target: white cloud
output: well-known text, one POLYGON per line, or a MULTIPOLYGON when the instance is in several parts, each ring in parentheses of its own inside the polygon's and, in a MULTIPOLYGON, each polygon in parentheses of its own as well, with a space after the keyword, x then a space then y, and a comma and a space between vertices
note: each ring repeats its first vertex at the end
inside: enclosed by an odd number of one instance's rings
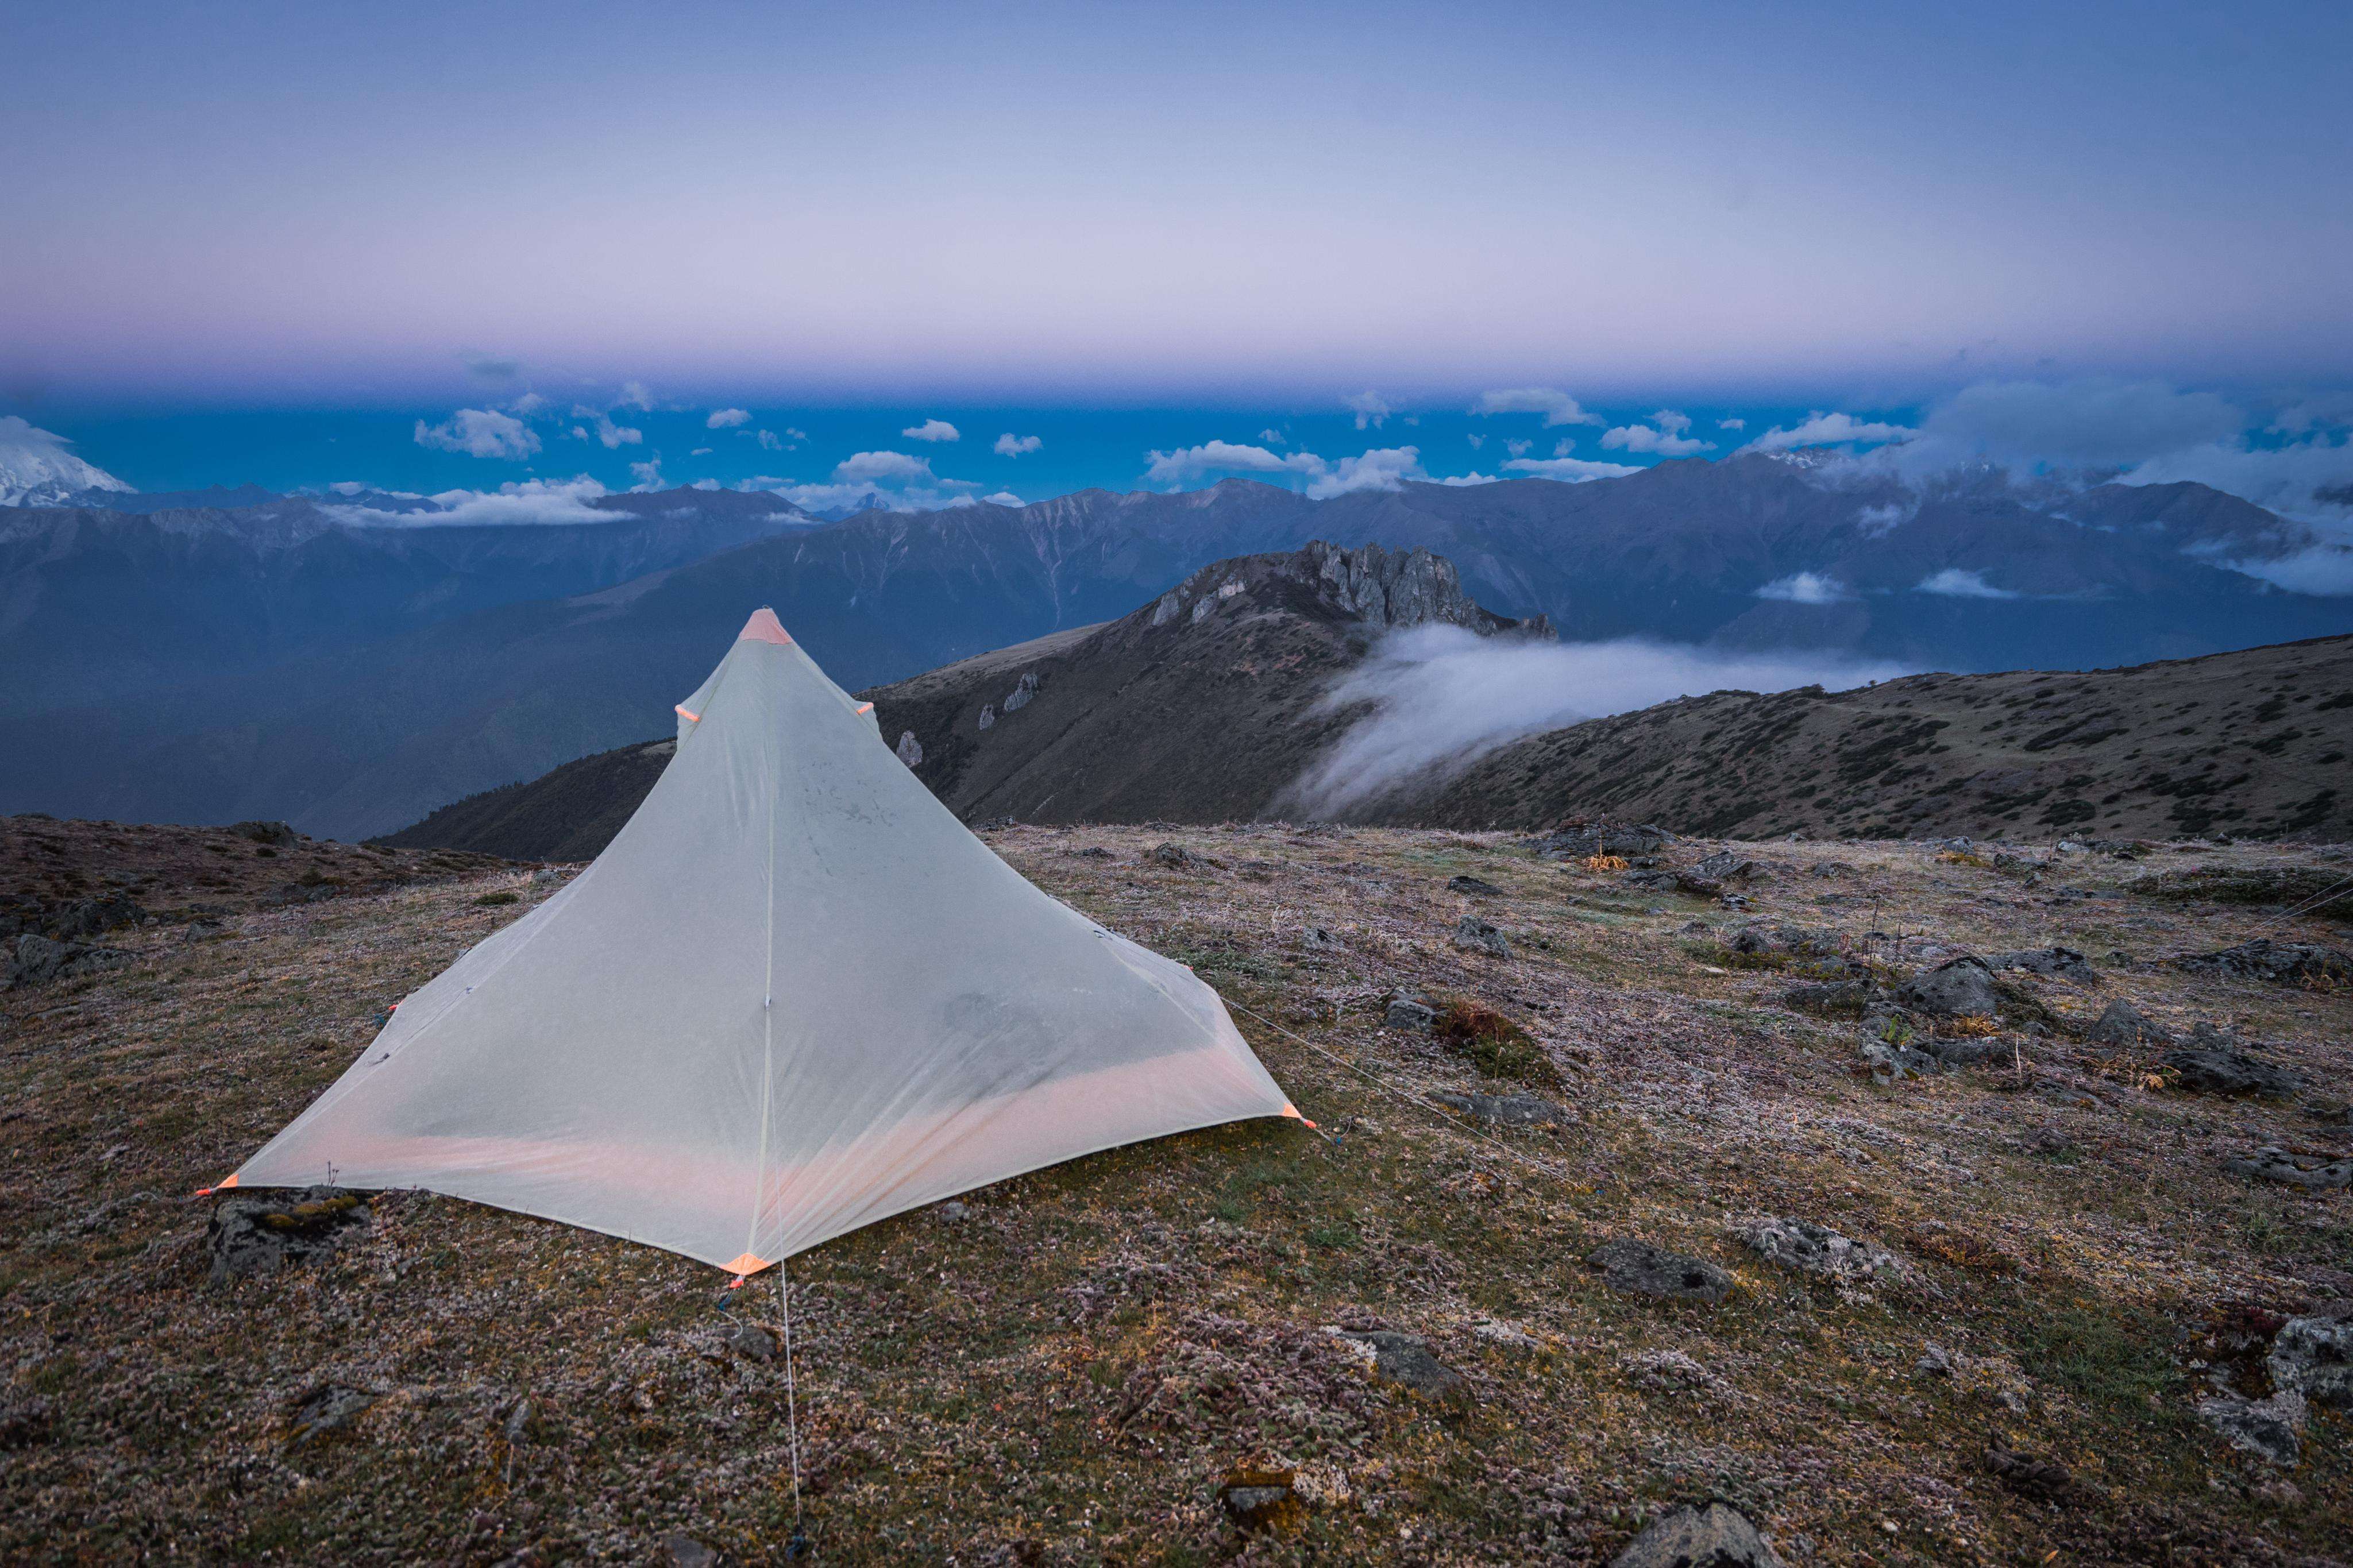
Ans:
POLYGON ((1041 450, 1043 445, 1042 438, 1036 436, 1018 437, 1009 431, 997 437, 992 449, 1000 456, 1015 457, 1041 450))
POLYGON ((1369 426, 1379 427, 1395 409, 1376 391, 1368 389, 1364 392, 1344 397, 1343 404, 1354 414, 1356 429, 1362 430, 1369 426))
POLYGON ((2232 568, 2295 593, 2326 596, 2353 596, 2353 548, 2342 543, 2324 542, 2290 554, 2269 560, 2225 563, 2232 568))
POLYGON ((511 412, 524 417, 532 416, 548 405, 548 399, 534 392, 527 391, 517 397, 508 405, 511 412))
MULTIPOLYGON (((375 527, 491 526, 610 522, 626 514, 596 509, 590 503, 608 493, 603 484, 584 474, 570 480, 529 480, 505 484, 495 491, 452 489, 427 498, 440 510, 388 511, 360 505, 324 505, 321 510, 339 521, 353 526, 375 527)), ((340 493, 364 492, 366 487, 330 487, 340 493)))
POLYGON ((1643 471, 1637 467, 1564 457, 1547 459, 1514 458, 1504 465, 1506 468, 1537 478, 1567 482, 1577 482, 1628 476, 1643 471))
POLYGON ((478 458, 523 460, 541 450, 540 437, 518 418, 494 410, 460 409, 440 425, 429 426, 421 418, 415 423, 414 441, 418 445, 430 448, 466 453, 478 458))
POLYGON ((2308 439, 2279 447, 2251 447, 2233 442, 2212 442, 2151 458, 2120 476, 2120 483, 2140 485, 2189 481, 2202 483, 2353 541, 2353 437, 2316 435, 2308 439))
POLYGON ((1337 682, 1320 706, 1327 713, 1364 705, 1372 709, 1288 791, 1277 809, 1314 817, 1343 814, 1419 775, 1456 769, 1514 740, 1593 718, 1715 689, 1780 690, 1812 683, 1841 689, 1903 673, 1897 667, 1797 652, 1743 655, 1635 640, 1566 645, 1480 637, 1457 626, 1430 626, 1394 635, 1337 682))
POLYGON ((1746 427, 1746 420, 1739 417, 1730 417, 1716 421, 1719 430, 1735 433, 1743 432, 1746 427))
POLYGON ((1939 596, 1988 600, 2010 600, 2022 597, 2018 592, 1998 588, 1989 583, 1981 573, 1974 570, 1946 568, 1925 578, 1915 586, 1915 591, 1939 596))
MULTIPOLYGON (((642 429, 619 426, 606 413, 582 405, 575 405, 572 417, 592 421, 594 437, 608 450, 626 445, 642 444, 642 429)), ((592 430, 575 425, 571 433, 576 438, 588 439, 592 430)))
POLYGON ((1762 599, 1813 605, 1828 605, 1854 597, 1844 584, 1831 576, 1801 571, 1766 584, 1755 592, 1762 599))
POLYGON ((858 452, 836 466, 833 478, 839 484, 855 484, 886 479, 897 482, 931 481, 934 478, 928 459, 893 451, 858 452))
POLYGON ((1285 438, 1281 432, 1271 427, 1261 430, 1259 434, 1259 440, 1271 446, 1278 446, 1285 443, 1285 438))
POLYGON ((653 406, 652 395, 643 383, 632 380, 624 383, 616 406, 631 407, 642 412, 650 412, 653 406))
POLYGON ((1500 476, 1481 474, 1474 471, 1464 475, 1444 478, 1435 481, 1443 486, 1456 488, 1477 486, 1502 482, 1500 476))
POLYGON ((714 449, 706 446, 691 449, 690 456, 699 457, 711 454, 714 449))
POLYGON ((1913 428, 1890 423, 1861 421, 1843 412, 1817 411, 1792 428, 1774 427, 1740 449, 1744 452, 1778 453, 1809 447, 1883 443, 1907 440, 1916 433, 1913 428))
POLYGON ((1474 450, 1482 448, 1485 437, 1482 434, 1472 433, 1466 436, 1466 440, 1474 450))
POLYGON ((1511 457, 1515 458, 1523 457, 1533 447, 1533 441, 1525 439, 1506 439, 1506 448, 1511 457))
POLYGON ((633 463, 629 467, 634 481, 633 491, 649 492, 661 489, 664 483, 660 470, 660 459, 658 456, 650 460, 633 463))
POLYGON ((1637 453, 1654 453, 1665 458, 1678 458, 1715 449, 1715 444, 1687 436, 1692 421, 1678 411, 1661 409, 1650 416, 1650 425, 1612 427, 1600 439, 1604 448, 1620 448, 1637 453))
POLYGON ((1426 479, 1419 459, 1419 448, 1411 447, 1370 449, 1360 455, 1341 459, 1334 469, 1315 478, 1303 491, 1308 498, 1320 500, 1361 490, 1398 490, 1407 479, 1426 479))
POLYGON ((986 502, 1003 506, 1018 508, 1027 504, 1021 498, 1007 490, 1000 490, 981 498, 986 502))
POLYGON ((1917 448, 1905 458, 1916 472, 1926 464, 1939 468, 1974 461, 1989 461, 2021 469, 2115 468, 2203 444, 2232 441, 2250 422, 2242 411, 2211 393, 2183 393, 2159 383, 2090 379, 2061 384, 2023 382, 1979 384, 1964 389, 1931 411, 1922 424, 1917 448))
POLYGON ((1166 452, 1155 449, 1147 453, 1149 466, 1145 477, 1148 483, 1178 483, 1216 471, 1323 473, 1328 467, 1322 458, 1307 452, 1280 455, 1261 447, 1215 440, 1197 446, 1166 452))
POLYGON ((960 440, 960 433, 956 426, 946 421, 934 417, 928 418, 921 424, 904 428, 901 433, 903 437, 927 442, 955 442, 960 440))
POLYGON ((1563 425, 1602 425, 1603 419, 1582 409, 1577 401, 1558 389, 1535 387, 1486 391, 1470 411, 1482 416, 1513 413, 1532 413, 1543 415, 1543 423, 1546 427, 1563 425))
POLYGON ((747 425, 753 416, 747 409, 734 407, 713 410, 707 417, 706 427, 712 429, 729 428, 747 425))
MULTIPOLYGON (((789 449, 787 443, 771 430, 762 428, 750 433, 763 450, 777 450, 789 449)), ((797 437, 800 434, 796 431, 787 433, 797 437)))

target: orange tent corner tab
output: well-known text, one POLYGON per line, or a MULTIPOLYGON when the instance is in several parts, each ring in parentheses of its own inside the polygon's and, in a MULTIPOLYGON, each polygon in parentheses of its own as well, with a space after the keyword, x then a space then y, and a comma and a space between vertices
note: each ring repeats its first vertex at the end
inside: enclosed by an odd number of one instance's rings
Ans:
POLYGON ((209 1195, 216 1192, 235 1188, 239 1185, 239 1178, 234 1172, 216 1185, 198 1189, 196 1195, 209 1195))
POLYGON ((771 1266, 771 1262, 747 1251, 722 1267, 728 1271, 739 1277, 737 1283, 741 1283, 742 1278, 760 1271, 771 1266))
POLYGON ((674 705, 674 711, 690 721, 698 723, 702 721, 700 715, 691 711, 682 705, 674 705))
POLYGON ((872 712, 874 705, 871 701, 859 703, 856 711, 861 714, 872 712))
POLYGON ((1299 1121, 1303 1125, 1311 1130, 1318 1130, 1318 1124, 1307 1119, 1292 1104, 1286 1101, 1280 1114, 1285 1118, 1299 1121))

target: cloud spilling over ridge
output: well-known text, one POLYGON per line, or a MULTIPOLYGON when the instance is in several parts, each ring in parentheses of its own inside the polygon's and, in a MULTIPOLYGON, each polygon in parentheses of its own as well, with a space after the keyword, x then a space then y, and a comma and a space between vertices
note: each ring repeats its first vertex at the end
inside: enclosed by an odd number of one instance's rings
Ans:
POLYGON ((1790 428, 1774 427, 1740 448, 1743 452, 1778 453, 1804 447, 1906 441, 1916 433, 1912 427, 1885 422, 1859 420, 1845 413, 1815 411, 1804 421, 1790 428))
POLYGON ((68 439, 14 416, 0 416, 0 505, 17 505, 47 500, 82 489, 129 493, 133 487, 71 453, 68 439))
POLYGON ((1321 458, 1304 452, 1281 456, 1262 447, 1214 440, 1203 444, 1166 452, 1155 449, 1146 453, 1149 465, 1145 477, 1148 482, 1175 484, 1201 478, 1213 471, 1320 473, 1325 466, 1321 458))
POLYGON ((478 458, 522 461, 541 450, 540 437, 521 420, 506 413, 482 409, 459 409, 440 425, 429 425, 421 418, 415 423, 414 438, 417 445, 430 448, 463 453, 478 458))
POLYGON ((1756 590, 1757 596, 1767 600, 1814 605, 1832 604, 1854 597, 1852 590, 1836 577, 1807 571, 1799 571, 1766 584, 1756 590))
POLYGON ((1653 453, 1665 458, 1682 458, 1714 449, 1716 444, 1688 436, 1693 420, 1678 411, 1662 408, 1650 416, 1650 424, 1612 427, 1601 438, 1602 447, 1639 453, 1653 453))
POLYGON ((1559 456, 1549 459, 1514 458, 1503 465, 1508 469, 1535 478, 1573 483, 1602 479, 1622 478, 1641 471, 1640 467, 1559 456))
MULTIPOLYGON (((508 483, 492 492, 454 489, 427 498, 438 510, 388 510, 360 504, 321 504, 322 512, 349 526, 396 528, 543 524, 610 523, 622 516, 590 504, 609 493, 601 482, 584 475, 569 480, 529 480, 508 483)), ((347 492, 359 487, 331 486, 332 490, 347 492)))
POLYGON ((1310 483, 1304 492, 1309 499, 1320 500, 1360 490, 1398 490, 1405 480, 1422 480, 1428 478, 1420 464, 1419 447, 1409 447, 1370 449, 1360 455, 1344 458, 1310 483))
POLYGON ((1720 689, 1779 690, 1813 683, 1837 690, 1905 673, 1897 666, 1816 653, 1736 653, 1637 639, 1565 645, 1481 637, 1459 627, 1429 625, 1392 635, 1327 692, 1318 710, 1329 713, 1364 705, 1370 709, 1287 791, 1276 808, 1289 815, 1317 818, 1344 816, 1411 781, 1454 772, 1514 740, 1590 719, 1647 707, 1673 698, 1720 689))

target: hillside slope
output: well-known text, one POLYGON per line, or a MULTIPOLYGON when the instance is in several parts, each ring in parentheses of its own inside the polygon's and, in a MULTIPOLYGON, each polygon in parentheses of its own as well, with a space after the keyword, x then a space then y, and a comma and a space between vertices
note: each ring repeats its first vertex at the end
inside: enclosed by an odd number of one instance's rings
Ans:
MULTIPOLYGON (((417 1192, 280 1206, 285 1267, 214 1282, 208 1226, 272 1194, 188 1195, 244 1160, 367 1048, 380 1013, 563 884, 516 871, 123 931, 114 968, 0 992, 0 1090, 13 1156, 0 1271, 0 1561, 208 1563, 784 1563, 794 1461, 814 1563, 1608 1563, 1662 1510, 1722 1499, 1750 1515, 1791 1563, 2165 1563, 2173 1568, 2321 1568, 2353 1539, 2353 1424, 2315 1398, 2290 1468, 2236 1450, 2210 1420, 2270 1397, 2288 1321, 2337 1319, 2353 1292, 2346 1198, 2235 1172, 2265 1144, 2346 1156, 2353 997, 2164 963, 2256 935, 2339 944, 2341 931, 2266 910, 2143 900, 2116 859, 2059 855, 2028 878, 1890 844, 1733 847, 1758 865, 1746 915, 1476 836, 1387 830, 1188 829, 1184 867, 1152 859, 1165 829, 1024 827, 987 836, 1014 869, 1107 928, 1195 966, 1287 1093, 1333 1137, 1269 1118, 1103 1152, 844 1235, 789 1260, 794 1351, 788 1384, 778 1291, 629 1241, 417 1192), (1794 969, 1910 975, 1929 950, 1871 936, 1879 925, 1991 954, 2059 942, 2094 958, 2058 974, 2007 970, 1999 1019, 1918 1019, 1914 1040, 1958 1064, 1883 1086, 1864 1077, 1858 1024, 1789 1005, 1794 969), (2116 1002, 2176 1037, 2214 1022, 2302 1091, 2235 1099, 2183 1082, 2161 1041, 2092 1037, 2116 1002), (1387 1022, 1392 990, 1490 1008, 1512 1032, 1465 1040, 1387 1022), (1749 917, 1816 933, 1826 953, 1727 951, 1749 917), (1766 1216, 1862 1245, 1762 1250, 1766 1216), (1599 1263, 1663 1248, 1648 1296, 1599 1263), (1467 1125, 1448 1110, 1522 1097, 1523 1122, 1467 1125), (1466 912, 1504 932, 1510 957, 1456 944, 1466 912), (1269 1471, 1255 1500, 1222 1489, 1269 1471)), ((2243 845, 2158 862, 2253 870, 2318 858, 2243 845)), ((883 950, 843 983, 884 987, 906 955, 883 950)), ((646 1048, 681 1060, 703 1047, 665 1037, 646 1048)))
POLYGON ((1437 787, 1406 793, 1365 814, 1369 819, 1452 826, 1542 826, 1573 816, 1620 816, 1704 834, 1899 837, 1907 835, 2187 837, 2221 831, 2247 836, 2353 839, 2353 637, 2338 637, 2111 670, 1916 676, 1850 691, 1717 692, 1588 722, 1512 744, 1437 787))
MULTIPOLYGON (((1033 821, 1215 821, 1252 817, 1348 723, 1350 714, 1316 710, 1332 678, 1361 658, 1376 638, 1393 628, 1443 621, 1486 634, 1548 636, 1548 626, 1495 616, 1463 596, 1450 563, 1423 552, 1395 555, 1374 545, 1349 552, 1319 542, 1295 552, 1219 562, 1119 620, 1068 629, 859 693, 875 703, 882 732, 940 798, 968 821, 1008 816, 1033 821)), ((599 753, 531 780, 453 804, 380 841, 401 847, 463 847, 521 858, 588 858, 607 843, 658 778, 670 742, 653 741, 599 753)))

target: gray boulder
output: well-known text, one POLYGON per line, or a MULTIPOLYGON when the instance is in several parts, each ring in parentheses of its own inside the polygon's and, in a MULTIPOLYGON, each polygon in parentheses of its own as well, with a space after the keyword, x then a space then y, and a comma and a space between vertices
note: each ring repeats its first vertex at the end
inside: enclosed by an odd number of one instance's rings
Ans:
POLYGON ((335 1384, 310 1389, 296 1404, 289 1435, 289 1447, 302 1447, 347 1426, 360 1415, 377 1402, 376 1394, 335 1384))
POLYGON ((2328 1160, 2319 1156, 2300 1154, 2269 1145, 2246 1155, 2226 1159, 2226 1168, 2242 1175, 2316 1190, 2335 1189, 2353 1185, 2353 1159, 2328 1160))
POLYGON ((1468 875, 1458 875, 1451 878, 1447 884, 1448 890, 1458 893, 1477 896, 1499 896, 1504 891, 1502 888, 1482 879, 1468 875))
POLYGON ((2353 1408, 2353 1320, 2316 1316, 2293 1319, 2278 1331, 2266 1361, 2274 1388, 2294 1390, 2314 1404, 2335 1408, 2353 1408))
POLYGON ((1896 990, 1897 1000, 1906 1006, 1933 1015, 1946 1016, 1989 1016, 1999 1013, 2000 999, 1991 972, 1983 960, 1965 953, 1922 971, 1901 984, 1896 990))
POLYGON ((371 1215, 364 1194, 331 1186, 236 1193, 219 1201, 207 1227, 207 1246, 212 1258, 210 1277, 214 1283, 272 1273, 290 1264, 324 1255, 367 1229, 371 1215))
POLYGON ((1492 923, 1474 916, 1464 916, 1458 923, 1454 940, 1458 947, 1487 953, 1497 958, 1509 959, 1512 955, 1511 946, 1504 932, 1492 923))
POLYGON ((292 847, 298 840, 298 836, 290 825, 282 821, 252 820, 236 823, 227 831, 259 844, 278 847, 292 847))
POLYGON ((1712 1502, 1702 1508, 1682 1505, 1662 1515, 1647 1527, 1611 1561, 1611 1568, 1786 1568, 1785 1563, 1746 1516, 1726 1503, 1712 1502))
POLYGON ((1577 859, 1599 855, 1635 856, 1653 854, 1674 837, 1664 830, 1650 825, 1632 826, 1604 824, 1577 824, 1524 841, 1524 846, 1536 852, 1540 858, 1551 859, 1577 859))
POLYGON ((1429 1031, 1433 1026, 1437 1016, 1436 1010, 1425 1000, 1417 996, 1399 995, 1390 998, 1383 1020, 1389 1026, 1429 1031))
POLYGON ((2184 1089, 2221 1094, 2286 1097, 2306 1087, 2304 1076, 2249 1053, 2235 1040, 2202 1022, 2196 1026, 2189 1042, 2164 1054, 2163 1064, 2176 1071, 2184 1089))
POLYGON ((76 942, 61 942, 28 931, 17 938, 13 959, 0 973, 0 989, 41 984, 118 967, 132 963, 133 955, 127 952, 76 942))
POLYGON ((1735 1226, 1734 1234, 1764 1259, 1779 1267, 1825 1279, 1845 1286, 1857 1286, 1894 1279, 1903 1273, 1903 1266, 1891 1253, 1870 1243, 1851 1238, 1811 1221, 1798 1218, 1765 1216, 1735 1226))
POLYGON ((2294 1467, 2300 1458, 2300 1437, 2307 1418, 2306 1402, 2301 1394, 2287 1389, 2262 1401, 2249 1401, 2231 1394, 2200 1401, 2196 1407, 2199 1415, 2234 1447, 2283 1467, 2294 1467))
POLYGON ((1748 881, 1763 874, 1763 868, 1757 861, 1743 857, 1729 849, 1724 849, 1704 857, 1695 863, 1694 870, 1699 877, 1716 881, 1748 881))
POLYGON ((923 751, 914 733, 911 729, 903 731, 895 748, 895 754, 903 764, 912 769, 920 765, 924 758, 923 751))
POLYGON ((2317 986, 2353 984, 2353 957, 2340 951, 2314 944, 2274 942, 2268 939, 2259 939, 2211 953, 2178 955, 2171 963, 2185 971, 2253 979, 2274 984, 2317 986))
POLYGON ((1373 1368, 1378 1377, 1430 1397, 1451 1401, 1467 1400, 1472 1391, 1467 1378, 1441 1362, 1430 1351, 1426 1341, 1413 1335, 1387 1331, 1343 1331, 1338 1337, 1370 1348, 1374 1353, 1373 1368))
POLYGON ((1668 1300, 1718 1303, 1729 1294, 1734 1282, 1727 1271, 1711 1263, 1631 1238, 1618 1238, 1602 1245, 1586 1258, 1587 1266, 1599 1273, 1608 1286, 1624 1292, 1668 1300))
POLYGON ((2018 971, 2042 975, 2054 976, 2086 984, 2096 984, 2098 976, 2085 955, 2076 950, 2056 945, 2051 947, 2006 952, 1989 956, 1984 962, 1992 971, 2018 971))
POLYGON ((2132 1047, 2143 1044, 2169 1044, 2174 1037, 2147 1018, 2131 1003, 2121 998, 2110 1003, 2085 1036, 2094 1043, 2121 1047, 2132 1047))

